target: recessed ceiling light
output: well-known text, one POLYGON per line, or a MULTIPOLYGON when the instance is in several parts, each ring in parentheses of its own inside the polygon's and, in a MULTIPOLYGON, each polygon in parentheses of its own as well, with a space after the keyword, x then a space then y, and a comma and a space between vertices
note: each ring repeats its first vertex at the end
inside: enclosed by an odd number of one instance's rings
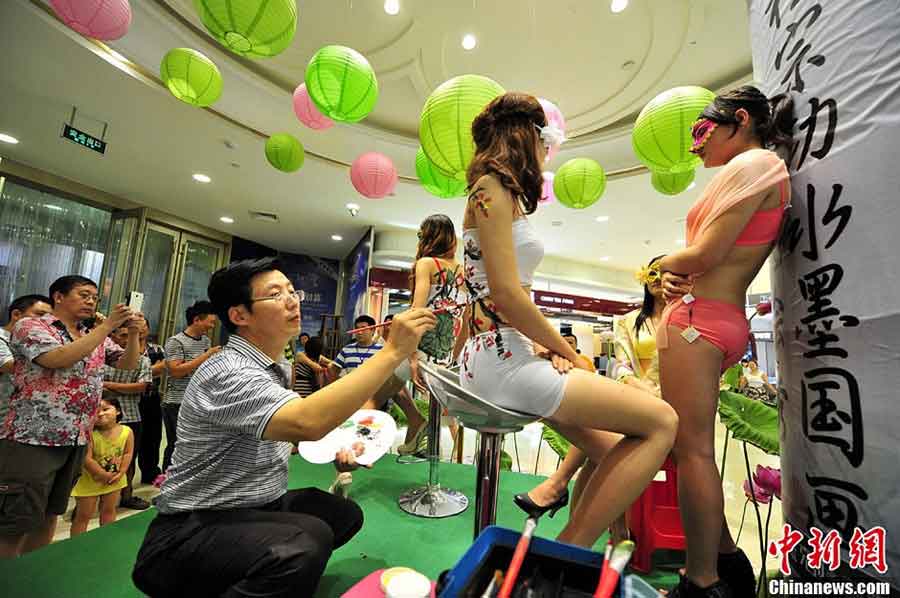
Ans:
POLYGON ((331 235, 331 239, 334 241, 338 242, 343 240, 343 237, 335 234, 336 235, 331 235))
POLYGON ((211 178, 207 175, 200 173, 196 173, 191 176, 195 181, 206 184, 211 182, 211 178))
POLYGON ((466 50, 471 50, 475 48, 477 44, 476 37, 472 34, 465 34, 462 39, 462 47, 466 50))
POLYGON ((11 144, 18 144, 19 140, 12 136, 4 133, 0 133, 0 142, 11 144))
POLYGON ((400 8, 399 0, 385 0, 384 7, 385 12, 390 15, 398 15, 400 8))
POLYGON ((628 0, 612 0, 611 4, 610 9, 613 13, 619 13, 623 11, 627 8, 628 4, 628 0))
POLYGON ((599 216, 594 219, 598 222, 606 222, 610 220, 609 216, 599 216))
POLYGON ((234 219, 230 217, 224 216, 220 217, 220 221, 227 224, 231 224, 234 223, 234 219))

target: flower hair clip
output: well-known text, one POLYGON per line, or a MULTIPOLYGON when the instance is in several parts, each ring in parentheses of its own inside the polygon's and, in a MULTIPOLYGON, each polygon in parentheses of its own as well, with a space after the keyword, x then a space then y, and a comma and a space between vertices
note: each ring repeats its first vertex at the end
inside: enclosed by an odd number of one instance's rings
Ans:
POLYGON ((539 132, 539 136, 544 144, 549 147, 560 147, 566 140, 565 132, 556 125, 552 123, 548 123, 546 126, 541 127, 536 124, 534 126, 539 132))
POLYGON ((660 267, 660 261, 656 261, 648 266, 645 266, 635 273, 635 278, 641 285, 649 286, 660 280, 661 276, 660 267))

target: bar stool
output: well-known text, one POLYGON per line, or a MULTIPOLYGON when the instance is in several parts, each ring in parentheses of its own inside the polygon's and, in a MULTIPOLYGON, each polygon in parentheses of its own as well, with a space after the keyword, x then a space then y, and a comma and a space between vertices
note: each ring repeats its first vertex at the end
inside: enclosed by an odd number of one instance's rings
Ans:
POLYGON ((506 434, 521 431, 524 426, 535 421, 536 417, 508 410, 494 405, 463 389, 458 382, 458 372, 430 364, 420 363, 419 367, 425 382, 433 397, 466 427, 475 430, 480 436, 480 445, 477 463, 474 533, 476 539, 482 530, 496 522, 496 516, 501 454, 501 439, 506 434))
POLYGON ((442 518, 456 515, 467 509, 469 500, 461 491, 442 487, 439 482, 440 442, 441 424, 441 405, 432 392, 429 405, 427 456, 429 471, 429 477, 426 485, 410 489, 401 494, 398 500, 400 508, 411 515, 428 518, 442 518))

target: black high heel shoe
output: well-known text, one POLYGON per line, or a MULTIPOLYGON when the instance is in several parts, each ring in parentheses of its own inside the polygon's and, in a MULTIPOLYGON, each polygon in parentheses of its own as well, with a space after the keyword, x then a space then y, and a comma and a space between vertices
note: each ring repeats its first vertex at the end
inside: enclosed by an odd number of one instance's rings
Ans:
POLYGON ((549 511, 551 519, 555 516, 556 512, 568 505, 569 499, 569 492, 566 488, 556 501, 544 506, 537 505, 525 492, 514 496, 514 501, 516 505, 530 517, 537 519, 549 511))

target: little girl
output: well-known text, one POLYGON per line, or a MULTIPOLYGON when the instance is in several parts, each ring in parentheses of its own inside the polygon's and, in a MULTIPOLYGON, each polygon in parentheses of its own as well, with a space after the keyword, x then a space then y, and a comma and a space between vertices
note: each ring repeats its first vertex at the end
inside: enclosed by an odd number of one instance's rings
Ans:
POLYGON ((71 528, 70 537, 74 537, 86 531, 91 516, 96 512, 98 497, 100 504, 100 526, 106 525, 116 520, 116 508, 119 502, 121 491, 127 484, 125 476, 133 457, 134 439, 130 429, 117 423, 122 415, 120 405, 116 399, 102 399, 93 429, 81 475, 73 489, 72 496, 76 498, 76 511, 71 528))

